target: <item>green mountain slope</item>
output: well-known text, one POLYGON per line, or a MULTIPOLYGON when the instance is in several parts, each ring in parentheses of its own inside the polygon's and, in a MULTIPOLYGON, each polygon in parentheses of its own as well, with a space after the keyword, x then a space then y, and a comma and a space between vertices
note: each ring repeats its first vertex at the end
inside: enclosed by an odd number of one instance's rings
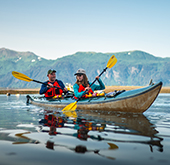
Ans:
POLYGON ((75 78, 74 74, 79 68, 83 68, 86 70, 89 81, 93 81, 94 78, 105 68, 110 57, 114 54, 118 60, 117 64, 111 69, 108 69, 106 73, 102 75, 102 79, 106 85, 141 85, 143 86, 148 84, 151 78, 155 81, 162 81, 165 86, 170 86, 170 67, 170 58, 164 58, 156 57, 152 55, 142 51, 133 51, 114 53, 106 53, 84 52, 78 52, 72 55, 65 56, 61 58, 54 60, 48 60, 40 57, 30 52, 20 52, 9 50, 10 49, 0 48, 0 87, 21 88, 31 88, 40 87, 40 84, 32 82, 25 82, 17 79, 12 76, 11 71, 17 71, 25 74, 31 78, 41 81, 47 81, 47 73, 48 69, 55 69, 57 72, 57 78, 62 80, 64 83, 68 83, 75 84, 75 78))

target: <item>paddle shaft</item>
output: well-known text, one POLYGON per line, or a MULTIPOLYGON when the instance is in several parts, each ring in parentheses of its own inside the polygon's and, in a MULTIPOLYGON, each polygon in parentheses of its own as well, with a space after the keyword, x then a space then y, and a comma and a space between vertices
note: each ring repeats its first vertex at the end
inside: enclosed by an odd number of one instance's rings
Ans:
MULTIPOLYGON (((44 85, 48 85, 49 84, 45 83, 35 80, 31 80, 37 83, 44 84, 44 85)), ((56 86, 53 87, 61 89, 63 90, 64 89, 56 86)))
MULTIPOLYGON (((99 75, 98 77, 100 77, 105 71, 106 73, 107 68, 107 67, 104 69, 103 70, 99 75)), ((90 87, 95 83, 97 79, 96 79, 91 83, 90 87)))
MULTIPOLYGON (((103 70, 99 75, 98 77, 100 77, 105 71, 106 73, 107 68, 107 67, 104 69, 103 70)), ((81 96, 77 99, 77 103, 81 98, 87 91, 86 89, 81 96)), ((89 87, 90 87, 95 83, 97 79, 95 79, 91 84, 89 87)))

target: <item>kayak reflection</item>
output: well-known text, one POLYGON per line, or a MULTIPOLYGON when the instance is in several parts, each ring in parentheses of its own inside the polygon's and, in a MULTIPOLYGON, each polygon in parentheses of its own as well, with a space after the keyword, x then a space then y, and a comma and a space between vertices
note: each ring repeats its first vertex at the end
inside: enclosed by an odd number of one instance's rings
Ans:
MULTIPOLYGON (((106 111, 79 111, 81 110, 67 113, 56 112, 50 111, 44 111, 44 117, 38 122, 41 124, 38 128, 38 132, 31 132, 16 134, 16 136, 21 138, 28 139, 28 144, 30 141, 36 144, 45 144, 46 148, 54 151, 61 147, 66 148, 76 153, 86 153, 90 152, 109 159, 115 159, 113 151, 114 153, 119 149, 119 145, 122 143, 141 144, 148 145, 151 152, 153 152, 153 146, 156 146, 161 153, 163 150, 163 146, 160 141, 164 140, 157 135, 158 131, 157 131, 152 123, 142 114, 121 113, 117 113, 106 111)), ((19 144, 18 142, 14 144, 19 144)))
MULTIPOLYGON (((114 139, 112 138, 113 141, 118 142, 124 142, 148 144, 151 152, 153 152, 153 146, 157 146, 158 147, 158 151, 163 152, 163 145, 161 144, 162 138, 156 135, 159 133, 156 129, 154 125, 155 124, 150 123, 150 122, 143 114, 127 113, 107 111, 106 110, 102 111, 98 110, 99 111, 80 111, 79 109, 79 115, 82 116, 80 115, 87 116, 85 117, 89 119, 87 120, 95 119, 96 121, 100 121, 100 123, 105 124, 106 124, 106 127, 104 128, 104 132, 111 133, 117 133, 127 135, 133 135, 143 137, 148 137, 149 139, 142 141, 137 140, 138 138, 139 137, 135 137, 130 139, 122 140, 114 139)), ((103 138, 106 140, 112 140, 109 138, 103 138)))
MULTIPOLYGON (((79 115, 81 115, 86 116, 90 120, 94 118, 96 119, 94 120, 100 120, 100 122, 109 124, 114 125, 113 129, 111 129, 111 131, 122 133, 130 134, 139 135, 150 137, 156 137, 156 135, 158 132, 155 128, 153 124, 142 114, 128 113, 121 113, 109 111, 101 111, 97 110, 99 111, 79 111, 79 115)), ((108 132, 109 130, 110 129, 107 129, 108 132)), ((106 131, 106 129, 104 130, 106 131)))

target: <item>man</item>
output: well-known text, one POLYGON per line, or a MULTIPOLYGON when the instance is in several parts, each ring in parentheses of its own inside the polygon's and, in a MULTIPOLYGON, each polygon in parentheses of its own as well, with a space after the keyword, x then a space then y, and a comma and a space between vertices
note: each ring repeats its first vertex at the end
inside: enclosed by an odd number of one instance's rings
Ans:
POLYGON ((41 88, 39 93, 41 94, 45 94, 46 99, 47 98, 50 98, 54 96, 61 95, 62 95, 63 91, 64 93, 68 91, 67 89, 61 80, 57 80, 56 77, 56 71, 54 70, 50 70, 52 69, 48 70, 47 76, 49 80, 44 83, 46 84, 42 84, 41 88))

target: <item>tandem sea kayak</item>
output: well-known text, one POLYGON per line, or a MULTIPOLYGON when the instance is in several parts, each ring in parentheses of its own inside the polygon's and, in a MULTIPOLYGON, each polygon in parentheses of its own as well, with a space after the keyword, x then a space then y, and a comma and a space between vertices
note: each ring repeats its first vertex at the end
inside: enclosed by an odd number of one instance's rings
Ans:
MULTIPOLYGON (((77 109, 82 110, 101 110, 114 111, 125 112, 142 113, 146 111, 152 104, 157 97, 160 91, 162 86, 162 82, 157 82, 159 83, 152 84, 145 87, 133 90, 119 92, 117 95, 110 96, 106 94, 104 97, 96 97, 88 98, 80 100, 77 104, 77 109)), ((58 109, 62 109, 67 106, 67 105, 76 101, 76 100, 71 97, 62 99, 59 98, 54 100, 47 100, 46 98, 42 97, 27 95, 27 104, 29 101, 29 103, 40 106, 58 108, 58 109)))

